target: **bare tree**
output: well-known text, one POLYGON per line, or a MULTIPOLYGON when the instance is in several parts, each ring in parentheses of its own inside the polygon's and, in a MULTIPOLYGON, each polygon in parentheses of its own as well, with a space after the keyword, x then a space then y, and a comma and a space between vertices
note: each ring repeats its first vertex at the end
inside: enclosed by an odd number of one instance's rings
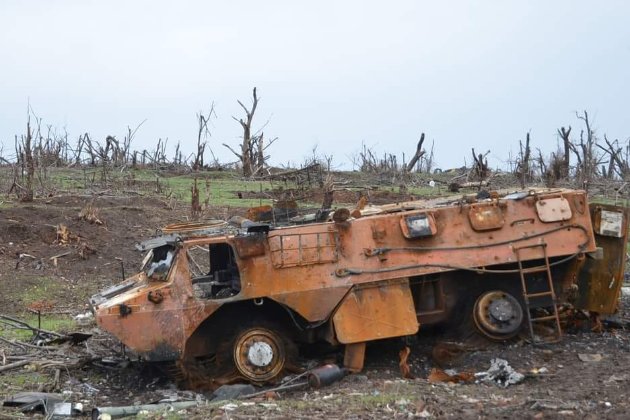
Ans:
POLYGON ((214 103, 212 103, 210 111, 206 114, 200 111, 197 115, 198 123, 197 150, 194 156, 192 167, 193 170, 199 170, 203 168, 204 164, 204 155, 207 145, 207 140, 210 135, 210 132, 208 128, 208 124, 211 118, 216 116, 214 108, 214 103))
POLYGON ((562 126, 558 131, 559 136, 563 139, 563 145, 564 157, 562 161, 558 161, 558 163, 560 170, 559 174, 560 178, 566 178, 569 176, 570 166, 571 140, 570 141, 571 126, 566 129, 562 126))
POLYGON ((427 157, 426 153, 422 158, 422 161, 420 165, 420 172, 431 173, 433 168, 434 162, 434 141, 432 141, 431 148, 429 153, 427 157))
POLYGON ((596 152, 595 148, 596 144, 596 137, 591 125, 587 111, 583 111, 582 115, 576 113, 577 118, 583 121, 585 125, 586 131, 582 130, 580 134, 580 141, 577 145, 569 141, 569 147, 576 157, 578 162, 576 168, 576 178, 586 189, 597 173, 600 158, 596 152))
POLYGON ((240 153, 225 143, 223 145, 236 155, 240 162, 242 167, 243 176, 248 178, 256 175, 264 168, 266 160, 270 157, 265 155, 265 150, 278 138, 272 138, 265 146, 264 141, 264 133, 260 131, 256 133, 252 133, 252 121, 259 102, 256 87, 253 87, 253 96, 251 108, 247 108, 239 99, 237 102, 244 110, 246 115, 246 119, 231 117, 240 124, 243 130, 242 142, 240 149, 240 153))
POLYGON ((132 158, 132 154, 134 156, 133 165, 134 168, 137 162, 136 157, 137 157, 137 153, 131 149, 131 144, 136 134, 139 129, 147 120, 145 119, 132 130, 130 126, 127 126, 127 133, 123 141, 123 145, 120 151, 120 155, 122 159, 123 165, 128 165, 132 158))
POLYGON ((609 155, 608 168, 604 173, 604 177, 611 179, 616 175, 625 181, 630 175, 630 166, 627 159, 624 158, 622 148, 619 144, 618 138, 612 142, 604 134, 604 140, 606 144, 606 148, 598 143, 597 145, 605 154, 609 155))
POLYGON ((477 180, 482 180, 486 179, 489 174, 489 169, 487 160, 487 156, 490 152, 490 149, 484 154, 479 153, 478 156, 472 147, 472 155, 474 163, 471 172, 472 177, 477 180))
POLYGON ((191 186, 191 217, 194 219, 198 219, 202 211, 201 205, 200 204, 200 200, 199 191, 197 183, 197 178, 195 177, 193 182, 191 186))
POLYGON ((529 131, 526 135, 525 145, 521 140, 519 143, 520 150, 519 153, 519 160, 517 166, 517 177, 519 180, 521 188, 525 189, 525 184, 531 180, 531 167, 530 160, 531 156, 530 139, 530 135, 529 131))
POLYGON ((21 140, 23 155, 24 153, 23 159, 26 169, 26 178, 24 188, 19 188, 20 190, 18 194, 21 201, 30 202, 34 200, 33 181, 35 173, 35 161, 33 157, 32 133, 30 123, 30 110, 27 122, 27 131, 25 136, 22 136, 22 142, 21 140))

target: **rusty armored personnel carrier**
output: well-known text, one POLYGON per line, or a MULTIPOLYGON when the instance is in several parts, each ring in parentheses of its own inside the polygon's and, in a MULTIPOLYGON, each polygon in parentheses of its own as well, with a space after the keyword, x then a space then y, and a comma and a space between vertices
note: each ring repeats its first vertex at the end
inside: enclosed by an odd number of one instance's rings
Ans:
POLYGON ((607 205, 589 205, 584 190, 540 190, 501 195, 494 193, 485 198, 420 201, 365 209, 351 218, 345 208, 334 213, 333 221, 277 228, 245 221, 241 227, 189 225, 168 225, 160 236, 140 244, 148 252, 141 272, 91 299, 98 325, 121 340, 128 347, 148 361, 177 361, 181 368, 224 380, 237 378, 259 384, 277 380, 301 346, 321 342, 345 347, 344 366, 352 371, 362 370, 366 344, 373 340, 414 335, 425 325, 440 324, 454 327, 457 323, 468 322, 481 334, 492 340, 508 340, 523 330, 537 340, 536 326, 545 322, 557 340, 561 337, 560 306, 570 300, 574 307, 602 314, 614 314, 624 273, 627 218, 626 210, 607 205))

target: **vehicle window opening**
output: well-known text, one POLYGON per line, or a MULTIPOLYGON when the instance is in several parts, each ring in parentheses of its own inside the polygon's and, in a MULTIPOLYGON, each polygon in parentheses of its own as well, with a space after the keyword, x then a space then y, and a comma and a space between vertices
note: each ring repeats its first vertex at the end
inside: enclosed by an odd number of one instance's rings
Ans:
POLYGON ((240 277, 233 248, 226 243, 220 243, 203 246, 197 246, 189 249, 188 254, 189 265, 193 287, 197 297, 204 299, 219 299, 231 297, 239 293, 241 288, 240 277))
POLYGON ((175 248, 171 245, 164 245, 153 249, 148 252, 144 259, 145 263, 143 266, 143 270, 148 277, 153 280, 162 281, 166 280, 172 264, 175 253, 175 248))

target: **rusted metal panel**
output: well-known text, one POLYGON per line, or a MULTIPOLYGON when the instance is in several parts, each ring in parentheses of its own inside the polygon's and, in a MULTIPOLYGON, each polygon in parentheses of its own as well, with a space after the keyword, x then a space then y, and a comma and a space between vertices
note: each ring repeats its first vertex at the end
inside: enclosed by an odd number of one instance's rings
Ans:
POLYGON ((344 365, 349 371, 354 372, 360 372, 362 369, 364 364, 366 344, 365 342, 355 343, 345 345, 344 360, 344 365))
POLYGON ((303 233, 299 232, 282 234, 270 237, 269 242, 273 265, 278 268, 335 262, 338 258, 334 232, 326 230, 318 232, 309 232, 303 233))
POLYGON ((595 237, 597 245, 603 251, 587 257, 579 274, 578 282, 579 294, 576 307, 601 314, 612 314, 616 312, 619 295, 624 277, 626 258, 626 250, 629 214, 629 209, 617 207, 611 205, 593 204, 590 208, 594 226, 595 237))
POLYGON ((126 345, 149 360, 156 361, 177 360, 184 352, 187 339, 202 322, 221 305, 214 302, 205 303, 194 301, 188 272, 186 258, 177 258, 167 282, 150 281, 142 272, 127 281, 135 282, 134 287, 95 306, 97 322, 101 327, 117 337, 126 345), (152 298, 157 293, 161 294, 161 300, 152 298))
POLYGON ((541 221, 548 223, 570 220, 572 216, 572 213, 570 205, 567 199, 563 197, 555 197, 553 198, 543 199, 536 201, 536 207, 538 215, 541 221))
POLYGON ((273 216, 273 207, 269 205, 262 205, 264 206, 253 207, 248 209, 245 217, 250 220, 257 222, 260 221, 267 221, 272 220, 273 216))
MULTIPOLYGON (((348 229, 340 230, 340 247, 343 257, 337 267, 337 275, 343 278, 351 277, 354 283, 370 282, 460 269, 468 269, 517 262, 512 248, 546 242, 549 257, 574 256, 595 250, 590 217, 587 211, 578 211, 574 202, 586 201, 584 192, 565 192, 563 196, 576 199, 567 201, 573 210, 571 220, 548 223, 541 222, 536 214, 535 203, 540 197, 531 196, 518 200, 500 200, 499 205, 503 202, 505 206, 502 211, 505 222, 503 228, 478 232, 470 226, 467 207, 456 206, 433 209, 437 227, 437 235, 414 240, 413 245, 401 235, 388 235, 385 244, 373 238, 374 225, 379 225, 382 231, 395 233, 399 226, 399 218, 405 215, 390 214, 365 217, 353 221, 348 229), (359 247, 363 248, 362 254, 357 251, 359 247)), ((538 254, 524 253, 523 258, 527 260, 541 258, 538 254)))
POLYGON ((390 282, 391 283, 356 287, 348 294, 333 317, 333 321, 339 342, 346 344, 357 343, 373 340, 415 334, 419 327, 408 281, 390 282))
POLYGON ((332 288, 325 288, 285 294, 277 295, 273 297, 274 300, 287 306, 295 311, 308 321, 315 322, 327 319, 339 303, 348 292, 352 285, 344 285, 344 286, 332 288))
POLYGON ((490 203, 476 204, 470 205, 469 218, 472 228, 476 231, 485 231, 499 229, 503 227, 505 220, 503 216, 503 212, 497 201, 490 203))
POLYGON ((262 235, 252 235, 248 236, 244 236, 235 238, 233 242, 237 253, 238 257, 244 259, 256 256, 264 255, 266 251, 266 237, 262 235))

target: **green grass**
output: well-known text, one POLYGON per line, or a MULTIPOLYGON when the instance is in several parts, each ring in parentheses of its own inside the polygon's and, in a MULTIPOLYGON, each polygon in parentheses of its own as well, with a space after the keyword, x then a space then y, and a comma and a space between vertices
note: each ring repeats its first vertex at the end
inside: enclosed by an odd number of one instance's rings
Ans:
MULTIPOLYGON (((224 177, 226 176, 215 177, 211 175, 198 174, 197 181, 197 186, 200 192, 200 203, 204 203, 207 198, 209 205, 218 206, 248 207, 271 204, 271 199, 239 199, 237 195, 237 191, 248 192, 254 192, 269 191, 269 184, 258 181, 249 181, 224 177)), ((169 190, 176 199, 183 202, 190 202, 191 198, 191 189, 194 182, 194 177, 190 175, 160 178, 160 181, 164 189, 169 190)))
POLYGON ((47 381, 48 377, 37 372, 14 372, 10 375, 3 375, 0 384, 0 389, 3 391, 11 389, 30 390, 37 390, 40 384, 47 381))
MULTIPOLYGON (((64 298, 69 292, 65 289, 63 281, 56 278, 45 276, 40 276, 20 275, 20 273, 16 273, 16 284, 20 284, 24 287, 16 288, 5 288, 3 298, 17 302, 25 309, 21 314, 12 316, 34 327, 38 326, 38 315, 25 310, 30 306, 38 306, 39 303, 44 304, 49 303, 53 304, 57 301, 64 298)), ((44 307, 41 319, 41 328, 47 330, 61 332, 67 331, 75 326, 75 322, 70 316, 63 314, 45 314, 46 310, 44 307)), ((0 322, 0 334, 3 338, 27 341, 32 337, 32 330, 15 329, 0 322)), ((82 288, 72 289, 73 296, 76 294, 88 294, 82 288)))
POLYGON ((43 276, 38 278, 37 282, 20 291, 19 298, 25 305, 44 300, 49 300, 54 294, 60 290, 62 286, 54 278, 43 276))
MULTIPOLYGON (((70 330, 77 325, 74 320, 68 316, 52 314, 43 314, 41 317, 41 329, 56 332, 65 332, 70 330)), ((33 337, 33 332, 28 329, 17 329, 9 326, 3 323, 0 323, 0 337, 10 340, 17 340, 27 342, 33 337)), ((36 314, 32 314, 25 317, 13 317, 27 323, 31 326, 38 328, 38 317, 36 314)))
MULTIPOLYGON (((101 167, 92 168, 48 168, 42 192, 40 181, 36 178, 35 187, 39 193, 46 193, 51 190, 59 192, 84 194, 86 190, 91 191, 111 191, 112 195, 119 191, 133 191, 148 197, 153 196, 173 198, 179 202, 189 204, 191 199, 191 186, 197 177, 201 205, 207 202, 210 206, 249 207, 272 204, 271 198, 238 198, 237 192, 263 193, 268 192, 270 197, 272 189, 297 189, 297 185, 291 181, 251 181, 243 179, 237 171, 202 171, 195 173, 180 174, 168 171, 158 171, 150 169, 126 169, 122 172, 118 169, 109 169, 106 174, 108 179, 103 183, 103 171, 101 167)), ((403 183, 407 186, 405 194, 420 198, 428 198, 448 194, 444 185, 440 184, 433 189, 427 185, 430 176, 426 174, 414 174, 409 182, 398 182, 390 183, 380 180, 374 175, 350 172, 334 174, 335 180, 346 180, 353 184, 352 189, 373 188, 398 194, 403 183)), ((316 202, 301 201, 297 204, 301 207, 317 207, 322 203, 316 202)), ((344 203, 336 201, 334 207, 353 207, 357 202, 344 203)))
POLYGON ((237 173, 228 171, 200 172, 193 174, 175 175, 163 172, 158 172, 148 169, 128 170, 122 173, 118 170, 112 170, 107 173, 108 185, 101 185, 102 169, 97 167, 86 169, 53 168, 49 169, 46 183, 47 188, 59 189, 70 192, 89 188, 94 189, 115 187, 124 190, 139 190, 154 194, 159 187, 162 196, 171 196, 182 202, 189 203, 191 198, 191 188, 196 176, 200 195, 200 202, 204 203, 209 197, 209 205, 220 206, 249 207, 267 204, 271 204, 271 199, 238 199, 237 191, 252 192, 268 191, 271 186, 269 182, 261 181, 249 181, 239 178, 237 173))

